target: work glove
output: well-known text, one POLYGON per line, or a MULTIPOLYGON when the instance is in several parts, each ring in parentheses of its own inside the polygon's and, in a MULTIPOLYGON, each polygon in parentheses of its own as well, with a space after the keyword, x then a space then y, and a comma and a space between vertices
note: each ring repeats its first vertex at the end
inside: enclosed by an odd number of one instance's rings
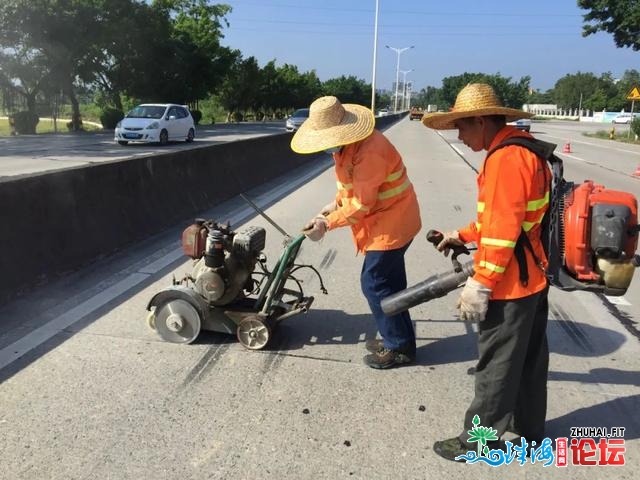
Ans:
POLYGON ((326 216, 338 209, 337 208, 337 203, 335 200, 330 203, 326 205, 321 209, 320 214, 320 215, 325 216, 326 216))
POLYGON ((446 258, 449 255, 451 248, 459 246, 464 246, 464 242, 459 238, 459 232, 456 230, 452 231, 446 232, 443 235, 443 239, 436 247, 438 251, 443 251, 446 258))
POLYGON ((303 228, 302 232, 306 237, 315 242, 321 240, 324 236, 328 228, 328 223, 325 217, 321 215, 314 218, 307 223, 303 228))
POLYGON ((489 298, 492 290, 469 276, 463 289, 456 306, 460 311, 460 319, 466 321, 484 321, 488 308, 489 298))

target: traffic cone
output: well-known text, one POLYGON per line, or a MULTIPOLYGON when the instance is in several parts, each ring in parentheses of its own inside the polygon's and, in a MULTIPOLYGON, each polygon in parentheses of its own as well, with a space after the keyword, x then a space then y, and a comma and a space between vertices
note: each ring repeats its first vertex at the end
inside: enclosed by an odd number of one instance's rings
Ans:
POLYGON ((571 146, 569 142, 566 142, 564 146, 562 152, 565 153, 572 153, 571 148, 571 146))
POLYGON ((640 166, 639 164, 635 171, 632 175, 638 177, 640 177, 640 166))

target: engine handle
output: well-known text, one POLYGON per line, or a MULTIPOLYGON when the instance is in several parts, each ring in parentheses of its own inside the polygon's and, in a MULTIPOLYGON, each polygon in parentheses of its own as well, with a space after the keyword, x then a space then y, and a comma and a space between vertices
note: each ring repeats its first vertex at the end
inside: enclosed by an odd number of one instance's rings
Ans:
MULTIPOLYGON (((470 254, 470 250, 464 245, 458 246, 451 246, 452 254, 451 260, 456 273, 460 273, 463 269, 461 264, 457 257, 462 254, 470 254)), ((443 233, 439 231, 431 229, 426 233, 426 239, 436 247, 443 241, 444 237, 443 233)))

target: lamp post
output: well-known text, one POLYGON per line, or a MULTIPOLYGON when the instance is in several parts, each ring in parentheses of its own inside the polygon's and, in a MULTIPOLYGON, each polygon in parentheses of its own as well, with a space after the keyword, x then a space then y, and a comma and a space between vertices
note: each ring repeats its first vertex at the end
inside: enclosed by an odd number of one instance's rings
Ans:
POLYGON ((403 74, 403 98, 402 109, 405 110, 406 108, 406 75, 414 70, 412 69, 404 71, 405 70, 399 72, 403 74))
POLYGON ((405 51, 414 48, 414 46, 399 48, 392 47, 388 45, 384 46, 396 52, 397 54, 396 78, 396 84, 394 102, 394 114, 397 110, 397 105, 398 89, 399 77, 400 55, 405 51))
POLYGON ((375 112, 376 78, 376 69, 377 47, 378 24, 379 0, 376 0, 375 14, 374 33, 373 58, 372 86, 371 103, 371 111, 375 116, 375 112))

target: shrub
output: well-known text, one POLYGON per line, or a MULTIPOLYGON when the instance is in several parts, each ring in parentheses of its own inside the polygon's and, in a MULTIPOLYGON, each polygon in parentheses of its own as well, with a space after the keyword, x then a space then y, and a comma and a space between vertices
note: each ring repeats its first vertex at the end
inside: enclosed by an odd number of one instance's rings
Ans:
POLYGON ((640 137, 640 117, 635 117, 632 121, 630 125, 630 128, 632 132, 636 135, 640 137))
POLYGON ((10 115, 9 121, 11 126, 14 128, 17 134, 36 134, 36 127, 39 121, 39 117, 35 114, 28 111, 21 111, 10 115))
POLYGON ((104 129, 114 130, 118 122, 124 118, 124 113, 120 110, 113 108, 105 108, 102 112, 100 116, 100 121, 104 129))
POLYGON ((190 112, 193 118, 195 125, 199 125, 200 121, 202 118, 202 112, 198 110, 194 110, 190 112))

